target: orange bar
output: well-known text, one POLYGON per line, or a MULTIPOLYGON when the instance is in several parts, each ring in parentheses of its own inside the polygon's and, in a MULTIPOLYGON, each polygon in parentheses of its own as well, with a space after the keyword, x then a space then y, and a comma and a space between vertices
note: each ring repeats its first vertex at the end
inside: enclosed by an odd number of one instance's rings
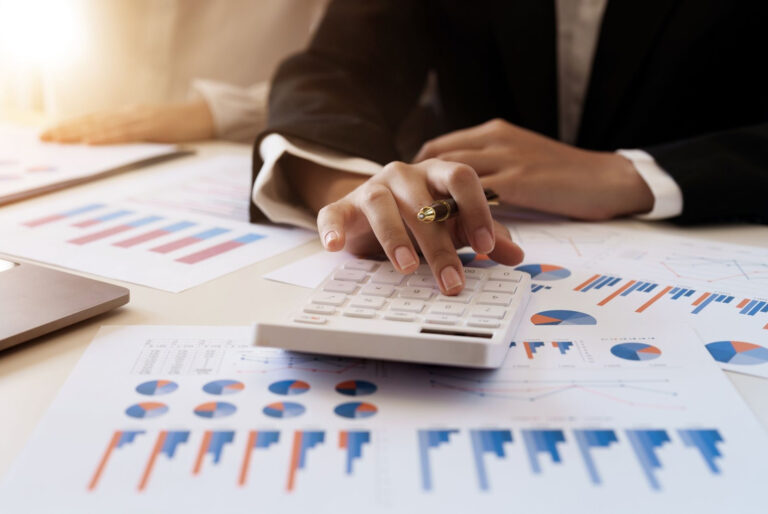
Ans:
POLYGON ((295 481, 295 475, 299 465, 300 453, 301 451, 302 435, 299 431, 295 431, 292 452, 286 489, 289 493, 293 490, 295 481))
POLYGON ((600 302, 599 301, 598 306, 602 306, 606 304, 631 286, 637 281, 632 280, 626 284, 600 302))
POLYGON ((695 306, 699 305, 699 304, 707 298, 710 294, 711 293, 705 293, 695 301, 692 305, 695 306))
POLYGON ((122 432, 120 431, 115 431, 95 472, 88 486, 88 490, 94 490, 97 485, 109 459, 114 449, 117 445, 120 439, 122 432))
POLYGON ((197 457, 195 466, 192 474, 198 474, 200 472, 205 454, 208 449, 210 445, 210 440, 212 435, 212 431, 206 431, 203 438, 197 457))
POLYGON ((156 459, 162 448, 166 439, 167 431, 161 431, 158 435, 157 441, 153 449, 138 488, 139 491, 143 491, 145 488, 148 482, 155 463, 156 459))
POLYGON ((663 296, 670 290, 672 289, 672 286, 667 286, 655 296, 635 311, 638 313, 641 313, 649 307, 655 302, 663 296))
POLYGON ((743 299, 736 307, 740 309, 746 306, 749 301, 749 299, 743 299))
POLYGON ((597 274, 596 274, 583 283, 574 288, 574 291, 578 291, 589 284, 595 280, 601 275, 597 274))
POLYGON ((767 324, 762 328, 768 330, 768 324, 767 324))
POLYGON ((342 449, 346 449, 348 445, 348 432, 346 431, 340 431, 339 436, 339 448, 342 449))
POLYGON ((254 444, 256 439, 257 433, 256 431, 250 431, 249 434, 246 446, 246 450, 242 464, 238 482, 240 486, 244 486, 246 481, 247 475, 249 469, 251 456, 253 449, 254 444))
POLYGON ((531 350, 530 343, 528 342, 524 342, 524 346, 528 359, 533 359, 533 355, 531 350))

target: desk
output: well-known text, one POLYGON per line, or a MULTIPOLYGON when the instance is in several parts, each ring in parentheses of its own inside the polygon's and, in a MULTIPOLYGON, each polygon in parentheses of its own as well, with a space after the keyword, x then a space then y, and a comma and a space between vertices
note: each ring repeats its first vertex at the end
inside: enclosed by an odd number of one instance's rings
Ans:
MULTIPOLYGON (((224 325, 246 325, 258 320, 273 319, 282 315, 282 307, 298 301, 307 293, 305 289, 262 279, 263 274, 318 251, 322 245, 316 240, 278 256, 270 258, 181 293, 175 294, 130 284, 121 284, 131 289, 131 301, 127 306, 26 344, 0 353, 0 479, 4 475, 73 368, 101 325, 178 325, 195 324, 224 325)), ((707 238, 724 242, 768 246, 768 226, 729 226, 683 229, 662 223, 649 223, 632 220, 611 221, 614 226, 707 238)), ((250 154, 250 146, 216 142, 195 145, 197 155, 174 160, 77 187, 84 191, 108 184, 117 187, 138 176, 201 158, 227 153, 250 154)), ((768 380, 732 373, 726 373, 764 425, 768 429, 768 380)), ((68 194, 62 191, 0 209, 0 213, 22 206, 38 205, 42 207, 50 200, 68 194)))

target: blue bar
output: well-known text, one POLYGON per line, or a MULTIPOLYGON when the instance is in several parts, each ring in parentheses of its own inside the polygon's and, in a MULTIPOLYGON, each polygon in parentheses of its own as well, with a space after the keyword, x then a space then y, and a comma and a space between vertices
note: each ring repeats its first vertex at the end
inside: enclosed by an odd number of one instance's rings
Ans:
POLYGON ((505 458, 504 443, 512 443, 513 440, 511 430, 471 430, 470 433, 474 456, 475 463, 480 489, 486 492, 489 488, 489 484, 484 459, 484 453, 491 453, 500 458, 505 458))
POLYGON ((229 229, 219 228, 214 228, 199 233, 192 236, 193 238, 202 240, 211 238, 230 231, 229 229))
POLYGON ((235 431, 212 431, 210 442, 206 452, 213 455, 213 464, 219 464, 223 452, 224 446, 232 442, 234 439, 235 431))
POLYGON ((763 301, 758 303, 757 304, 749 313, 750 316, 753 316, 766 306, 766 302, 763 301))
POLYGON ((724 303, 728 304, 729 303, 734 299, 734 296, 728 296, 724 301, 724 303))
POLYGON ((523 436, 525 443, 530 464, 533 472, 537 474, 541 473, 541 469, 538 457, 538 453, 548 453, 554 463, 561 463, 561 458, 557 446, 558 443, 565 442, 564 434, 562 430, 523 430, 523 436))
POLYGON ((173 232, 180 231, 195 225, 195 223, 186 221, 182 221, 162 228, 161 230, 168 232, 173 232))
POLYGON ((451 435, 458 432, 457 428, 447 430, 418 430, 418 437, 420 458, 422 481, 422 488, 427 491, 432 489, 432 484, 431 469, 429 459, 429 449, 437 447, 444 443, 448 443, 451 435))
POLYGON ((126 210, 121 210, 100 216, 94 219, 102 221, 108 221, 131 213, 134 211, 126 210))
POLYGON ((97 203, 96 204, 92 204, 70 210, 63 212, 62 215, 72 216, 93 210, 101 208, 106 205, 97 203))
POLYGON ((243 244, 247 244, 256 241, 265 237, 265 236, 257 234, 246 234, 235 239, 234 242, 237 242, 243 244))
POLYGON ((688 297, 692 296, 695 291, 696 290, 688 290, 688 292, 684 295, 687 297, 688 297))
POLYGON ((347 431, 347 464, 346 473, 349 475, 353 474, 353 466, 355 459, 362 459, 362 449, 364 444, 370 443, 370 431, 347 431))
POLYGON ((676 300, 682 296, 687 290, 685 289, 681 289, 673 296, 673 300, 676 300))
POLYGON ((617 284, 621 279, 620 277, 617 277, 607 284, 609 286, 613 286, 617 284))
POLYGON ((602 287, 602 284, 610 280, 611 278, 612 277, 605 276, 601 276, 600 278, 595 281, 594 281, 580 291, 582 292, 586 292, 590 289, 594 287, 596 288, 599 283, 602 287))
POLYGON ((717 442, 724 442, 718 430, 677 430, 686 446, 697 448, 710 471, 715 474, 719 474, 720 470, 715 462, 717 458, 723 457, 717 447, 717 442))
POLYGON ((726 297, 726 295, 722 294, 717 296, 719 297, 715 300, 718 302, 719 302, 723 301, 726 297))
POLYGON ((747 314, 754 306, 757 303, 756 300, 751 300, 740 312, 740 314, 747 314))
POLYGON ((692 311, 692 314, 697 314, 702 310, 710 303, 712 302, 715 297, 715 295, 710 295, 692 311))
POLYGON ((657 284, 652 284, 643 291, 645 292, 649 292, 653 290, 653 289, 657 287, 657 284))
POLYGON ((669 294, 673 295, 677 293, 680 289, 678 287, 674 287, 669 293, 669 294))
POLYGON ((532 290, 532 292, 536 292, 543 288, 543 285, 535 284, 533 284, 531 288, 532 290))
POLYGON ((163 219, 159 216, 149 216, 144 218, 127 223, 126 225, 134 227, 138 227, 163 219))
POLYGON ((612 442, 618 442, 617 436, 613 430, 573 430, 584 462, 591 480, 596 486, 602 482, 593 459, 590 452, 590 448, 608 448, 612 442))
POLYGON ((655 452, 656 448, 660 447, 665 443, 670 442, 669 436, 665 430, 627 430, 626 432, 634 451, 651 487, 656 490, 660 490, 661 487, 654 473, 655 469, 660 469, 662 465, 655 452))
POLYGON ((766 303, 766 304, 761 310, 761 312, 768 312, 768 303, 766 303))
POLYGON ((643 286, 647 285, 647 283, 641 282, 637 282, 631 286, 620 295, 622 296, 626 296, 636 289, 641 292, 643 286))

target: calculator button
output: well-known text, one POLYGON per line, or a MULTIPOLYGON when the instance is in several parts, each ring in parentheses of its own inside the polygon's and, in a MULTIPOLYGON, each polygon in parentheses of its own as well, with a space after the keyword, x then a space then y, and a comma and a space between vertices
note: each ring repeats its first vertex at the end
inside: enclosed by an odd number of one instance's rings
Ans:
POLYGON ((417 275, 409 277, 407 281, 407 285, 411 287, 432 288, 436 288, 437 286, 435 279, 430 275, 417 275))
POLYGON ((435 302, 431 307, 429 311, 430 314, 445 315, 461 316, 464 312, 466 308, 456 303, 451 303, 435 302))
POLYGON ((347 297, 346 295, 335 293, 322 293, 312 297, 312 302, 316 304, 320 304, 338 306, 342 305, 346 301, 347 297))
POLYGON ((393 268, 389 267, 382 267, 372 275, 371 282, 376 283, 382 284, 399 285, 402 281, 405 276, 401 274, 393 268))
POLYGON ((465 267, 464 269, 464 273, 466 277, 481 278, 484 274, 482 270, 477 268, 465 267))
POLYGON ((350 307, 363 308, 379 309, 386 303, 384 298, 372 296, 359 296, 353 298, 350 303, 350 307))
POLYGON ((462 290, 458 295, 452 296, 448 296, 440 294, 436 298, 436 300, 447 302, 458 303, 462 303, 466 304, 469 303, 473 296, 473 292, 462 290))
POLYGON ((520 272, 512 270, 495 270, 490 273, 490 280, 504 281, 519 282, 521 278, 520 272))
POLYGON ((375 311, 370 309, 362 308, 352 308, 344 311, 343 314, 344 316, 358 318, 375 318, 375 311))
POLYGON ((355 282, 362 282, 367 276, 365 272, 357 270, 348 270, 338 270, 334 272, 333 277, 334 280, 346 281, 355 282))
POLYGON ((432 294, 432 289, 428 288, 418 287, 407 287, 399 290, 399 295, 401 298, 405 298, 427 300, 431 298, 432 294))
POLYGON ((389 312, 384 315, 384 319, 395 321, 407 322, 411 322, 415 320, 415 316, 404 312, 389 312))
POLYGON ((423 264, 418 267, 414 273, 414 275, 425 275, 432 276, 432 271, 428 264, 423 264))
POLYGON ((425 305, 423 301, 415 300, 396 299, 391 301, 390 310, 397 311, 411 312, 418 313, 422 311, 425 305))
POLYGON ((506 310, 500 307, 492 306, 486 306, 482 307, 478 307, 474 308, 471 312, 471 316, 475 317, 486 318, 503 319, 506 313, 506 310))
POLYGON ((486 328, 497 328, 500 326, 500 322, 493 319, 481 318, 471 318, 467 320, 466 325, 471 327, 486 328))
POLYGON ((488 305, 509 306, 513 298, 511 294, 499 293, 484 292, 477 295, 476 304, 488 305))
POLYGON ((488 280, 483 286, 483 291, 494 292, 508 293, 512 294, 516 291, 517 287, 515 283, 500 281, 496 281, 488 280))
POLYGON ((385 297, 390 297, 393 293, 395 289, 392 286, 388 285, 368 284, 362 288, 361 293, 363 295, 385 297))
POLYGON ((317 314, 323 314, 330 315, 335 313, 335 309, 331 306, 327 305, 319 305, 311 304, 303 308, 304 313, 317 314))
POLYGON ((334 280, 330 280, 323 285, 323 290, 330 292, 344 293, 349 294, 354 292, 358 287, 353 283, 334 280))
POLYGON ((374 271, 379 264, 378 262, 369 260, 359 259, 355 259, 344 264, 344 268, 348 270, 357 270, 361 271, 370 272, 374 271))
POLYGON ((476 290, 480 280, 476 278, 467 277, 465 281, 465 289, 471 291, 472 291, 476 290))
POLYGON ((295 322, 311 324, 324 324, 328 321, 324 316, 314 315, 300 315, 293 318, 295 322))
POLYGON ((457 322, 457 318, 453 316, 445 315, 433 315, 425 317, 425 323, 435 324, 446 325, 455 325, 457 322))

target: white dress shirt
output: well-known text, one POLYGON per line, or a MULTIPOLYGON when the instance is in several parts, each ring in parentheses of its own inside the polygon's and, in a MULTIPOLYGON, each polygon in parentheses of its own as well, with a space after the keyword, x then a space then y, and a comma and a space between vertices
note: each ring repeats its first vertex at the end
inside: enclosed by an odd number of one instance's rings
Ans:
MULTIPOLYGON (((558 69, 559 121, 559 136, 562 141, 572 144, 576 141, 602 19, 608 0, 556 0, 558 69)), ((368 160, 339 155, 324 148, 288 139, 278 134, 271 134, 262 141, 259 150, 264 164, 253 187, 252 200, 272 221, 297 225, 312 229, 316 228, 315 216, 293 196, 281 176, 280 157, 286 153, 309 160, 327 167, 364 175, 373 175, 381 169, 379 165, 368 160)), ((654 197, 654 205, 651 211, 637 216, 642 219, 663 219, 679 215, 682 211, 682 192, 673 179, 662 169, 648 153, 641 150, 618 150, 619 154, 630 161, 648 186, 654 197)))

